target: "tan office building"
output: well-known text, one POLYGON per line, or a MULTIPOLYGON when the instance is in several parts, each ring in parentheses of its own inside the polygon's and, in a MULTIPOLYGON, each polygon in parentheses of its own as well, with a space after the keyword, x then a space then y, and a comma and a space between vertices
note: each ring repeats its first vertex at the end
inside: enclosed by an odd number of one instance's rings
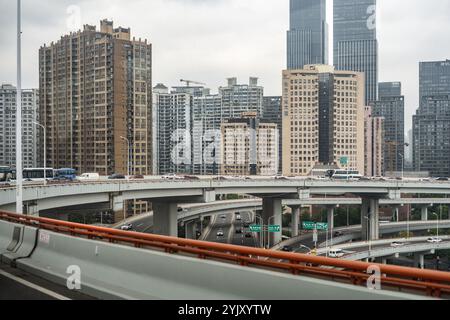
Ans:
POLYGON ((364 174, 364 77, 362 73, 345 71, 335 71, 334 67, 325 65, 306 65, 302 70, 283 70, 283 87, 282 110, 283 114, 282 155, 283 176, 304 176, 309 175, 316 164, 337 165, 343 169, 352 169, 364 174))
POLYGON ((86 172, 96 172, 101 175, 120 174, 127 174, 130 165, 132 174, 151 174, 152 162, 152 129, 152 46, 145 40, 131 38, 131 29, 114 28, 112 21, 103 20, 99 31, 93 26, 85 25, 83 30, 63 36, 57 41, 40 48, 39 55, 40 94, 41 98, 40 120, 47 130, 47 166, 55 168, 75 168, 79 174, 86 172))
POLYGON ((276 175, 278 170, 278 132, 276 123, 270 123, 258 120, 256 112, 247 112, 242 114, 242 118, 228 120, 221 125, 221 175, 258 175, 267 176, 276 175))
POLYGON ((370 106, 366 106, 365 109, 365 169, 365 176, 369 177, 384 176, 384 162, 385 138, 385 132, 384 128, 385 124, 385 117, 374 117, 372 112, 373 108, 370 106))

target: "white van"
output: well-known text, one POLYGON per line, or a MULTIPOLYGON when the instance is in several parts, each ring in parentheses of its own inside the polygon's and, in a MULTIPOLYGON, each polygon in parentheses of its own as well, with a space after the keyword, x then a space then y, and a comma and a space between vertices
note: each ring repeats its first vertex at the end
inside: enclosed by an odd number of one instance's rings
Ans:
POLYGON ((334 258, 340 258, 344 256, 345 255, 342 249, 330 249, 328 253, 329 255, 329 257, 334 258))
POLYGON ((93 181, 101 179, 98 173, 83 173, 82 175, 78 177, 78 180, 83 181, 93 181))

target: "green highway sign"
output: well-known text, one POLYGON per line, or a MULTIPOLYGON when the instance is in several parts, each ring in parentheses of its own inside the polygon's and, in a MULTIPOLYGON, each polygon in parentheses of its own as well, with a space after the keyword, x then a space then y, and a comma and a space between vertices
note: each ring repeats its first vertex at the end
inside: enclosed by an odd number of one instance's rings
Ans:
POLYGON ((277 232, 281 232, 281 226, 279 225, 269 225, 268 230, 270 232, 276 233, 277 232))
POLYGON ((250 225, 250 231, 253 232, 261 232, 262 230, 262 229, 261 225, 250 225))
POLYGON ((315 230, 313 229, 322 230, 328 230, 328 224, 326 223, 317 223, 309 221, 305 221, 301 223, 304 230, 315 230))
POLYGON ((314 230, 315 228, 315 222, 305 221, 303 221, 302 224, 302 228, 305 230, 314 230))
POLYGON ((317 230, 328 230, 328 224, 326 223, 317 223, 316 226, 317 230))

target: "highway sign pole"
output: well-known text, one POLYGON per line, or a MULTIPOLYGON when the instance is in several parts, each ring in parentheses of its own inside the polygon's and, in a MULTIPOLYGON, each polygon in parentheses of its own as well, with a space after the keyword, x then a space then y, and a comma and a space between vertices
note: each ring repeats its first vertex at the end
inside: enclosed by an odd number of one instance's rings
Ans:
POLYGON ((23 184, 22 157, 22 98, 21 71, 21 4, 21 0, 17 0, 17 77, 16 118, 16 213, 21 214, 23 213, 23 184))

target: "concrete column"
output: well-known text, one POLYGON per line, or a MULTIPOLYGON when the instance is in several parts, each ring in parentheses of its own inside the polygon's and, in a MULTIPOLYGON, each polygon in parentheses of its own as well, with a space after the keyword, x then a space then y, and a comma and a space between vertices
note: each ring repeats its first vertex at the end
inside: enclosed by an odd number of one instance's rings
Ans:
MULTIPOLYGON (((264 225, 280 225, 282 230, 282 200, 280 199, 267 198, 263 198, 263 209, 262 216, 264 225)), ((270 233, 268 238, 270 243, 265 244, 271 247, 280 242, 281 242, 282 232, 277 232, 275 233, 270 233)))
POLYGON ((414 267, 421 268, 419 269, 424 269, 424 259, 425 255, 422 253, 415 253, 414 256, 414 267))
POLYGON ((26 215, 35 217, 39 217, 39 212, 38 205, 35 203, 31 204, 25 204, 25 209, 26 215))
POLYGON ((393 212, 394 218, 396 222, 399 222, 399 208, 398 206, 394 206, 393 208, 393 212))
POLYGON ((329 230, 333 230, 334 228, 334 216, 335 208, 334 206, 330 206, 328 207, 327 208, 327 221, 329 230))
POLYGON ((110 208, 113 210, 114 214, 114 221, 116 222, 120 221, 125 220, 126 216, 126 212, 124 206, 124 200, 122 195, 110 195, 110 208))
POLYGON ((362 227, 362 241, 370 240, 371 241, 379 239, 379 199, 363 198, 362 201, 361 217, 362 227))
POLYGON ((421 220, 424 221, 428 221, 428 206, 422 206, 421 209, 421 220))
POLYGON ((299 223, 301 207, 299 206, 293 206, 291 207, 292 211, 292 215, 291 230, 291 236, 294 237, 298 236, 299 234, 299 223))
POLYGON ((196 221, 189 221, 185 223, 185 225, 186 239, 196 239, 196 221))
POLYGON ((177 203, 163 202, 153 202, 154 224, 154 234, 164 235, 167 236, 178 237, 178 226, 177 222, 178 218, 178 207, 177 203))

